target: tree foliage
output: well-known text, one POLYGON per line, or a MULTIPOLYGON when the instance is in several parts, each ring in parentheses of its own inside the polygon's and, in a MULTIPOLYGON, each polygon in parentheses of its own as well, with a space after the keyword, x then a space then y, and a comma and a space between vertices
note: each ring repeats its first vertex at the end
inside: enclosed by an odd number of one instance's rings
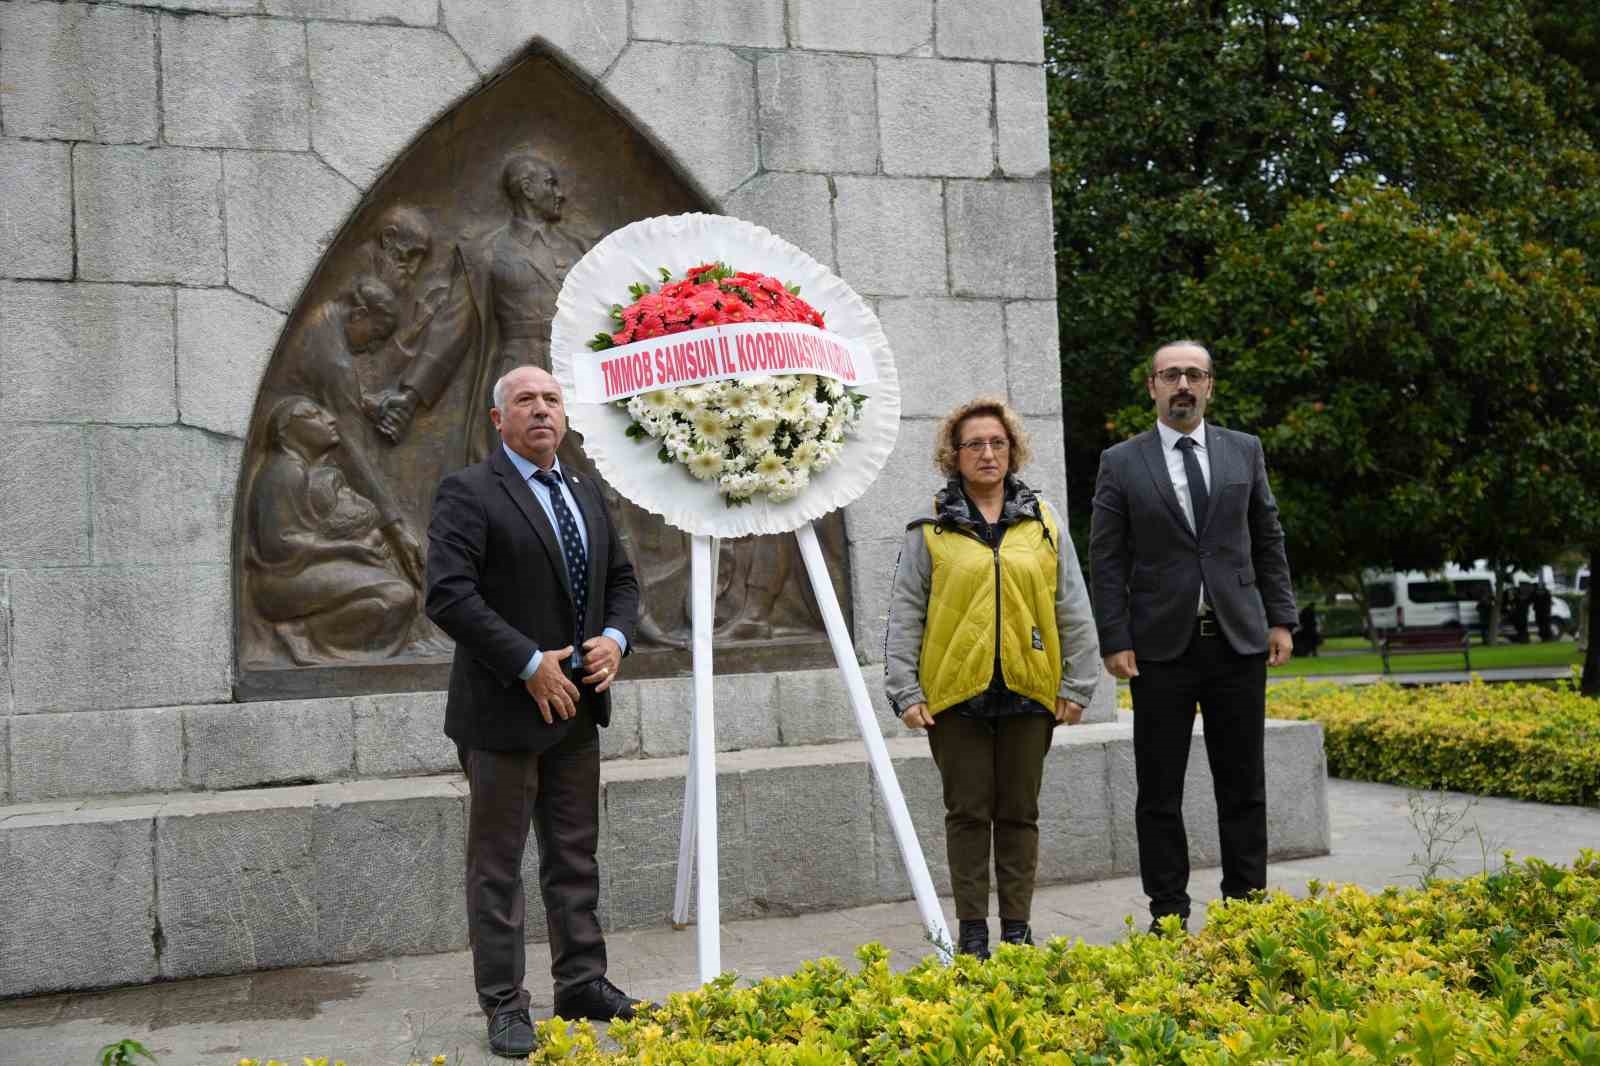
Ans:
POLYGON ((1092 483, 1100 450, 1151 421, 1139 382, 1148 353, 1161 341, 1192 335, 1208 343, 1217 359, 1216 420, 1264 436, 1297 573, 1337 581, 1368 565, 1435 566, 1452 557, 1527 562, 1584 536, 1600 542, 1597 508, 1595 264, 1600 263, 1600 160, 1581 120, 1590 82, 1540 43, 1520 0, 1098 0, 1054 0, 1045 4, 1069 478, 1079 492, 1092 483))

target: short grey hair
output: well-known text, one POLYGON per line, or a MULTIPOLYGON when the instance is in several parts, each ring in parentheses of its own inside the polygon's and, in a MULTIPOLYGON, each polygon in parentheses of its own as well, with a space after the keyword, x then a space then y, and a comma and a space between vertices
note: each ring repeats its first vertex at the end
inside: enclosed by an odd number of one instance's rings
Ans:
POLYGON ((1169 348, 1186 347, 1196 348, 1204 354, 1208 361, 1208 367, 1214 371, 1214 358, 1207 347, 1197 340, 1183 338, 1164 342, 1159 345, 1151 354, 1149 358, 1147 376, 1153 377, 1155 372, 1155 361, 1160 352, 1169 348))
MULTIPOLYGON (((504 410, 507 397, 508 382, 511 376, 523 370, 532 369, 537 369, 549 374, 554 378, 553 373, 546 368, 530 363, 512 367, 495 382, 492 391, 493 406, 497 409, 504 410)), ((559 379, 556 379, 557 389, 561 388, 559 379)))
POLYGON ((508 378, 521 367, 515 367, 501 376, 495 383, 492 390, 493 406, 497 409, 503 410, 505 406, 508 378))

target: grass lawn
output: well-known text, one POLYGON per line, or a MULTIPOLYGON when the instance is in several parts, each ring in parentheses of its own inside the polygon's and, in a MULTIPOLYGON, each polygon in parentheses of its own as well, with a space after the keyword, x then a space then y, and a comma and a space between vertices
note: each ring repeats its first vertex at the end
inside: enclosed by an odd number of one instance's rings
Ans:
MULTIPOLYGON (((1360 637, 1340 637, 1325 641, 1316 658, 1295 658, 1283 666, 1269 669, 1269 676, 1278 677, 1341 674, 1382 674, 1382 656, 1369 650, 1369 643, 1360 637), (1359 653, 1331 655, 1327 652, 1360 649, 1359 653)), ((1490 647, 1474 643, 1471 649, 1473 670, 1515 667, 1560 667, 1581 665, 1582 656, 1573 641, 1554 641, 1550 643, 1503 644, 1490 647)), ((1463 656, 1458 653, 1432 653, 1391 656, 1391 669, 1396 672, 1445 671, 1460 671, 1464 669, 1463 656)))

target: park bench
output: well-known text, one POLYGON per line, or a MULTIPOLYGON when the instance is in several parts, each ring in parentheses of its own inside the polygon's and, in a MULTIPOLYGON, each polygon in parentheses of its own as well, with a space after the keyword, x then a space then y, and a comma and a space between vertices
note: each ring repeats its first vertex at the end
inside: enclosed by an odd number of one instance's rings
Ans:
POLYGON ((1459 651, 1464 657, 1467 671, 1471 672, 1470 651, 1470 635, 1467 629, 1459 626, 1390 631, 1380 638, 1379 649, 1382 656, 1384 674, 1390 673, 1390 655, 1396 655, 1459 651))

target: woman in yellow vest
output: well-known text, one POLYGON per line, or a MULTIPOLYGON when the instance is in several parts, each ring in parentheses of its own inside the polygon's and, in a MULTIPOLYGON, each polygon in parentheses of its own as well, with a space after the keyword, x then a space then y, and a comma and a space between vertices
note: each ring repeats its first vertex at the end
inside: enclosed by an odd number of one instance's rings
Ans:
POLYGON ((886 685, 890 702, 907 727, 925 729, 943 784, 948 859, 960 927, 958 951, 987 958, 990 844, 992 838, 1003 942, 1032 944, 1030 915, 1038 853, 1038 800, 1044 762, 1056 723, 1076 724, 1090 701, 1101 673, 1098 641, 1080 564, 1055 511, 1015 475, 1031 454, 1017 415, 1000 399, 980 398, 959 407, 944 419, 936 436, 935 461, 949 481, 933 498, 932 512, 909 523, 896 570, 886 636, 886 685))

